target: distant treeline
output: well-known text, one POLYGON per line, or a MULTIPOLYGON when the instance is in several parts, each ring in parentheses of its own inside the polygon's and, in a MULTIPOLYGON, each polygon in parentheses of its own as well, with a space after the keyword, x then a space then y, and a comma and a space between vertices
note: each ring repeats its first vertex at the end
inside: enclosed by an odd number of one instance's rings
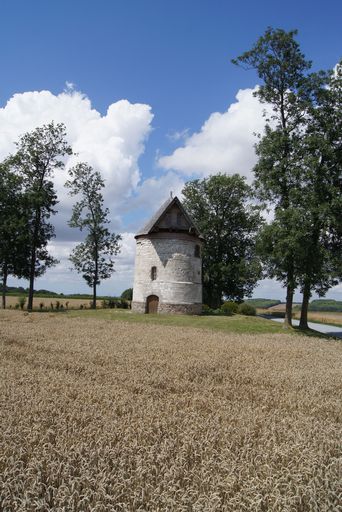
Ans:
POLYGON ((255 307, 256 308, 262 308, 264 309, 269 308, 276 305, 281 304, 281 300, 269 299, 260 298, 256 298, 254 299, 247 299, 245 302, 255 307))
MULTIPOLYGON (((338 301, 331 299, 317 299, 309 302, 309 311, 313 311, 330 312, 342 312, 342 301, 338 301)), ((255 308, 266 309, 270 308, 273 306, 281 304, 280 300, 269 299, 259 298, 253 299, 247 299, 245 302, 255 307, 255 308)), ((300 305, 294 305, 294 308, 300 310, 300 305)))
POLYGON ((318 299, 310 302, 309 306, 309 310, 311 311, 342 312, 342 301, 338 301, 331 299, 318 299))

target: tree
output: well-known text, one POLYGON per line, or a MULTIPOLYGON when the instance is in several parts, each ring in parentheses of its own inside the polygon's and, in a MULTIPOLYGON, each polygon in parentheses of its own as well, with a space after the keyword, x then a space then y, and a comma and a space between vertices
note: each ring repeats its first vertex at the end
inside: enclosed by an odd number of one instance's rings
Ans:
POLYGON ((2 279, 2 308, 5 309, 6 305, 6 295, 7 279, 9 275, 14 275, 18 277, 27 277, 27 272, 29 256, 27 233, 28 222, 23 194, 21 178, 12 171, 11 157, 0 164, 0 238, 1 242, 0 247, 0 275, 2 279))
POLYGON ((258 236, 257 243, 257 252, 263 262, 268 276, 282 282, 286 283, 289 269, 293 272, 297 283, 300 287, 303 294, 301 313, 300 328, 307 329, 307 315, 310 296, 313 289, 321 296, 325 295, 328 289, 339 281, 337 276, 341 276, 341 251, 333 250, 329 241, 330 237, 327 225, 327 218, 322 204, 311 204, 306 208, 304 203, 289 208, 276 210, 274 219, 270 224, 263 226, 258 236))
POLYGON ((300 323, 301 328, 308 329, 307 318, 309 302, 313 289, 322 297, 330 287, 338 283, 342 276, 342 182, 341 178, 342 158, 342 69, 341 63, 336 68, 335 72, 326 73, 324 82, 315 90, 313 106, 309 111, 307 117, 306 129, 302 138, 303 153, 302 166, 303 185, 297 199, 298 207, 303 210, 304 216, 300 231, 304 234, 301 248, 301 257, 302 265, 299 271, 299 281, 303 295, 300 323))
POLYGON ((121 298, 125 300, 132 301, 133 293, 133 288, 129 288, 125 290, 124 290, 121 295, 121 298))
POLYGON ((261 274, 260 262, 255 255, 255 237, 261 221, 259 209, 251 204, 251 190, 242 177, 236 174, 232 175, 218 174, 202 180, 196 180, 186 183, 182 193, 184 197, 184 204, 205 238, 205 244, 203 254, 204 302, 214 308, 220 307, 223 297, 231 300, 242 301, 245 296, 250 296, 261 274))
MULTIPOLYGON (((251 50, 246 52, 232 62, 238 65, 257 70, 258 75, 263 81, 256 94, 260 101, 271 106, 273 112, 266 119, 265 133, 256 147, 258 162, 254 169, 255 177, 255 185, 259 198, 275 204, 275 216, 278 209, 282 212, 293 207, 293 195, 301 188, 302 180, 302 136, 308 110, 312 105, 313 80, 308 74, 311 64, 300 51, 299 45, 295 40, 296 30, 285 32, 284 30, 268 28, 263 36, 259 38, 251 50)), ((297 245, 293 242, 287 251, 286 267, 279 269, 278 278, 283 281, 287 289, 286 302, 285 326, 292 325, 292 307, 294 291, 298 283, 295 271, 295 263, 296 253, 290 250, 297 245)), ((279 220, 287 217, 281 213, 278 219, 278 230, 279 220)), ((320 76, 315 74, 315 83, 319 82, 320 76)), ((279 238, 279 244, 283 246, 283 241, 279 238)), ((275 247, 276 239, 271 247, 275 247)))
POLYGON ((58 203, 52 180, 55 170, 64 168, 63 156, 72 153, 71 148, 65 140, 65 125, 52 122, 23 135, 17 144, 17 151, 13 158, 16 171, 22 180, 25 191, 25 200, 28 218, 28 245, 30 253, 27 272, 29 279, 29 292, 27 309, 31 311, 33 306, 34 278, 41 275, 58 261, 48 253, 47 246, 48 242, 54 237, 54 226, 49 222, 50 216, 56 213, 54 206, 58 203))
POLYGON ((104 208, 104 202, 101 190, 104 186, 104 182, 99 172, 95 171, 85 163, 79 163, 69 171, 70 180, 66 181, 66 187, 70 189, 70 196, 80 195, 81 199, 74 205, 69 225, 88 232, 84 242, 78 244, 72 252, 70 258, 77 272, 81 273, 89 286, 93 288, 92 308, 96 309, 96 290, 101 281, 110 277, 114 271, 114 262, 113 257, 119 253, 121 236, 110 232, 106 226, 109 222, 108 218, 109 214, 108 208, 104 208))

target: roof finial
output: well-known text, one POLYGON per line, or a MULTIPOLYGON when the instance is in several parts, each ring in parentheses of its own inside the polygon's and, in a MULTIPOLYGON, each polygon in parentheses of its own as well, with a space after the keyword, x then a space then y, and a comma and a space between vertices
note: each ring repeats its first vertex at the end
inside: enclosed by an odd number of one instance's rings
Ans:
POLYGON ((173 191, 170 191, 170 197, 172 200, 173 196, 173 191))

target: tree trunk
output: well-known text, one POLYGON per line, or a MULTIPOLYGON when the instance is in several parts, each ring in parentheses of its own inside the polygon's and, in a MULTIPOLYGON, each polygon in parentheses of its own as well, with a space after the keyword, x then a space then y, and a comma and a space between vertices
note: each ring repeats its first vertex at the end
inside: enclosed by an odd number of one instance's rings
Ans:
POLYGON ((94 275, 93 292, 92 309, 96 309, 96 296, 97 298, 96 290, 98 279, 98 254, 97 245, 95 248, 95 271, 94 275))
POLYGON ((220 308, 222 295, 211 282, 206 282, 203 286, 203 300, 204 304, 208 305, 211 309, 215 309, 220 308))
POLYGON ((303 291, 303 296, 301 310, 301 314, 299 326, 300 329, 309 329, 307 321, 308 311, 309 302, 311 295, 311 289, 310 282, 306 280, 303 291))
POLYGON ((285 317, 283 326, 285 329, 291 327, 292 327, 292 308, 293 300, 294 288, 292 280, 289 280, 287 286, 286 304, 285 317))
POLYGON ((213 309, 219 309, 221 306, 221 295, 215 290, 214 290, 211 298, 211 302, 210 307, 213 309))
POLYGON ((94 281, 93 288, 93 294, 92 305, 92 309, 96 309, 96 295, 97 297, 96 290, 96 281, 94 281))
POLYGON ((35 275, 36 259, 37 244, 40 222, 41 214, 39 208, 35 213, 34 227, 32 244, 31 255, 30 267, 29 282, 29 290, 27 310, 32 312, 33 306, 34 284, 35 275))
POLYGON ((6 293, 7 279, 8 275, 7 264, 5 263, 3 267, 3 280, 2 287, 3 285, 2 296, 2 308, 5 309, 6 307, 6 293))
POLYGON ((32 250, 31 255, 30 269, 29 284, 29 290, 28 301, 27 310, 32 312, 33 306, 34 284, 35 273, 36 255, 35 246, 32 250))

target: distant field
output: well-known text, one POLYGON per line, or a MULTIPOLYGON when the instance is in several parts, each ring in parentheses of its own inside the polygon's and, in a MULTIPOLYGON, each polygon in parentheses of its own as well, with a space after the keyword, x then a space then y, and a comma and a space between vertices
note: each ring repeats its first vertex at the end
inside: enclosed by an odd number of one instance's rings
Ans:
MULTIPOLYGON (((334 312, 309 312, 308 314, 308 318, 310 321, 329 324, 333 325, 342 326, 342 313, 334 312)), ((300 319, 300 312, 296 312, 293 318, 300 319)))
POLYGON ((107 311, 56 314, 31 314, 8 310, 0 313, 0 510, 6 512, 66 511, 99 512, 115 511, 186 512, 338 511, 340 507, 342 412, 340 404, 342 386, 342 343, 281 333, 238 334, 184 326, 158 324, 150 314, 147 324, 101 318, 107 311))
MULTIPOLYGON (((51 298, 45 298, 35 297, 33 301, 33 307, 39 309, 42 303, 44 309, 45 308, 50 309, 52 304, 54 309, 56 308, 56 304, 57 300, 60 304, 63 304, 63 308, 75 309, 79 309, 81 305, 85 308, 90 308, 90 299, 73 299, 51 298)), ((14 308, 18 301, 20 297, 18 296, 6 296, 6 304, 8 308, 14 308)), ((97 307, 102 307, 102 300, 97 300, 97 307)), ((26 300, 25 309, 26 309, 27 302, 26 300)))
MULTIPOLYGON (((342 326, 342 313, 338 312, 328 312, 322 311, 318 312, 310 311, 308 313, 308 320, 313 322, 324 323, 338 326, 342 326)), ((260 308, 256 309, 258 314, 264 314, 281 313, 285 312, 285 304, 280 304, 280 305, 265 309, 260 308)), ((300 311, 293 310, 293 318, 300 319, 300 315, 301 315, 300 311)))
MULTIPOLYGON (((281 303, 276 305, 275 305, 268 308, 266 309, 270 312, 274 311, 275 312, 285 312, 285 307, 286 307, 285 303, 281 303)), ((299 306, 300 306, 300 303, 294 303, 293 305, 294 307, 299 306)))

